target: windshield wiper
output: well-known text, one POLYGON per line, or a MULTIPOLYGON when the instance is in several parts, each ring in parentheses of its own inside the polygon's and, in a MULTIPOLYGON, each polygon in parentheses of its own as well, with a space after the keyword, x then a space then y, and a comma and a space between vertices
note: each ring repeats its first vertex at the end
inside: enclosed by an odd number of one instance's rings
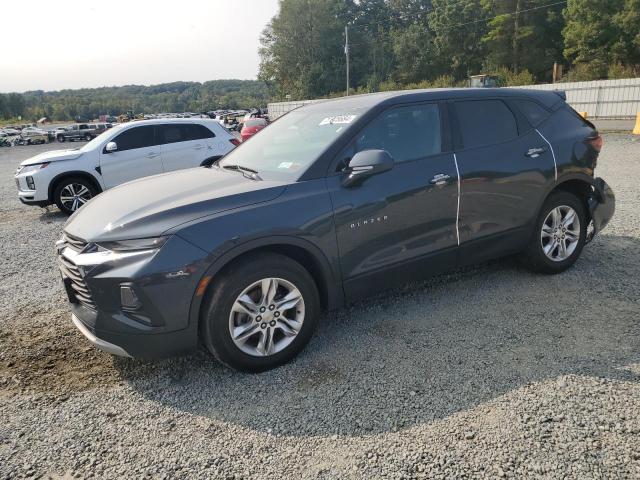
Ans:
POLYGON ((253 169, 239 165, 225 165, 221 168, 239 171, 246 177, 255 180, 263 180, 259 176, 257 171, 253 169))

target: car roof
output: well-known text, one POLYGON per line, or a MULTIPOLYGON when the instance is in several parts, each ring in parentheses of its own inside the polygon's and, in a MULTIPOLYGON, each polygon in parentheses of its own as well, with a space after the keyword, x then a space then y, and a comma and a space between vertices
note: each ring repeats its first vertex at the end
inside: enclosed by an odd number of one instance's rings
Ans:
POLYGON ((323 100, 300 107, 310 111, 337 110, 368 109, 380 105, 389 105, 414 102, 465 99, 477 99, 502 97, 506 98, 513 97, 527 97, 538 101, 549 107, 564 99, 554 91, 513 88, 451 88, 449 89, 427 89, 394 91, 373 93, 323 100))
POLYGON ((143 120, 136 120, 118 125, 150 125, 161 124, 174 123, 178 124, 183 123, 200 123, 210 125, 219 125, 219 123, 212 119, 208 118, 203 118, 193 117, 191 118, 159 118, 143 120))

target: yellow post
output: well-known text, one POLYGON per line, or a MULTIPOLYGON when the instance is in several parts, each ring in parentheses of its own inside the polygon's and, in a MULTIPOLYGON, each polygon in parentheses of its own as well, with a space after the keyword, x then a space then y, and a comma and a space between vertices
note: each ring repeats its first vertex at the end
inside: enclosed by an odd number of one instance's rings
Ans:
POLYGON ((640 135, 640 112, 638 112, 636 118, 636 122, 633 130, 632 133, 636 135, 640 135))
POLYGON ((581 116, 586 119, 588 115, 588 113, 586 112, 578 112, 580 116, 581 116))

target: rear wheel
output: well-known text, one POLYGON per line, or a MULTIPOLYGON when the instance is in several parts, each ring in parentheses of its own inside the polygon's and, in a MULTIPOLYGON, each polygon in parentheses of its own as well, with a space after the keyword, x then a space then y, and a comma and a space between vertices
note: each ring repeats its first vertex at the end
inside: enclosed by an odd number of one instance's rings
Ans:
POLYGON ((86 134, 84 138, 87 142, 91 140, 92 138, 90 134, 86 134))
POLYGON ((61 135, 57 136, 57 141, 61 143, 64 142, 65 142, 65 137, 61 135))
POLYGON ((557 192, 550 195, 544 204, 537 220, 533 235, 525 253, 525 260, 532 270, 547 273, 558 273, 565 270, 575 263, 581 252, 585 243, 587 228, 586 210, 579 198, 569 192, 557 192))
POLYGON ((272 369, 289 361, 299 353, 308 342, 317 324, 320 310, 318 292, 314 280, 302 265, 283 255, 267 253, 258 255, 251 255, 230 266, 216 281, 205 305, 201 326, 201 336, 208 350, 223 363, 237 370, 256 372, 272 369))
POLYGON ((70 215, 80 208, 88 201, 95 196, 98 192, 95 186, 89 181, 83 178, 77 177, 70 177, 61 180, 56 186, 54 193, 54 200, 59 209, 65 213, 70 215))

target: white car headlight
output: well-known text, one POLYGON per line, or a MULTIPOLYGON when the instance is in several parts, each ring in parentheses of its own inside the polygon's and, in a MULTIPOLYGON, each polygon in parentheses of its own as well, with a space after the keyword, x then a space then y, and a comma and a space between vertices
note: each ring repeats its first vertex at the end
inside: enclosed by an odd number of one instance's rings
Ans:
POLYGON ((21 174, 26 174, 35 172, 39 170, 47 167, 50 163, 51 162, 45 162, 43 163, 38 164, 23 166, 19 166, 16 172, 16 175, 21 174))

